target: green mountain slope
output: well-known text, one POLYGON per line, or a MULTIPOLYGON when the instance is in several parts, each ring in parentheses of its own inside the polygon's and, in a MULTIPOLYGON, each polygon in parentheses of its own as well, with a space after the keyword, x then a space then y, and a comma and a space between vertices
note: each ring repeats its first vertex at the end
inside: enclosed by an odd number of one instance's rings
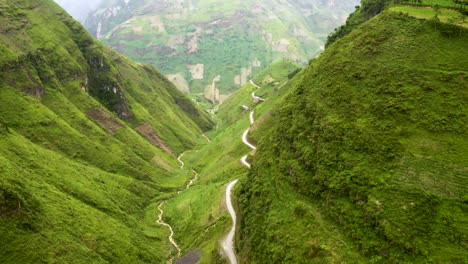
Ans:
POLYGON ((329 33, 338 25, 344 21, 347 15, 358 1, 305 1, 301 0, 269 1, 236 0, 232 1, 184 0, 178 1, 142 0, 122 1, 104 1, 100 9, 89 16, 86 22, 86 27, 103 42, 138 61, 155 65, 185 92, 190 91, 213 102, 223 101, 226 96, 245 84, 253 76, 263 68, 279 58, 286 57, 302 64, 320 52, 329 33))
POLYGON ((348 35, 338 39, 304 70, 302 79, 293 92, 259 129, 257 151, 251 172, 238 192, 242 215, 240 248, 250 263, 463 263, 468 262, 468 216, 467 191, 468 123, 467 94, 468 58, 467 54, 468 32, 455 26, 413 18, 403 14, 387 11, 354 28, 348 35))
POLYGON ((164 262, 172 249, 167 240, 168 229, 156 224, 157 214, 155 203, 182 187, 191 175, 180 169, 175 155, 196 144, 203 131, 211 128, 212 122, 207 114, 190 101, 154 68, 135 63, 98 43, 76 22, 51 0, 30 0, 14 1, 0 0, 0 240, 1 263, 115 263, 164 262))
MULTIPOLYGON (((241 140, 242 134, 249 126, 249 112, 242 109, 242 105, 249 105, 254 112, 254 119, 259 123, 290 91, 285 88, 278 89, 282 84, 288 81, 287 76, 299 68, 289 60, 279 60, 264 69, 259 77, 254 79, 264 80, 260 76, 273 76, 276 80, 271 83, 265 82, 260 89, 249 83, 238 90, 216 111, 216 118, 219 122, 217 129, 207 132, 211 142, 204 141, 195 149, 185 152, 183 157, 186 167, 195 169, 200 174, 193 187, 168 202, 165 208, 167 221, 172 224, 175 234, 175 238, 182 250, 183 255, 199 251, 203 254, 199 263, 226 263, 224 258, 220 255, 222 248, 219 242, 226 234, 231 226, 230 217, 225 207, 225 189, 228 182, 237 178, 242 180, 246 178, 248 170, 240 162, 241 157, 249 153, 250 149, 241 140), (252 91, 262 96, 266 101, 255 104, 251 95, 252 91)), ((255 130, 256 124, 250 129, 255 130)), ((271 77, 266 79, 271 81, 271 77)))

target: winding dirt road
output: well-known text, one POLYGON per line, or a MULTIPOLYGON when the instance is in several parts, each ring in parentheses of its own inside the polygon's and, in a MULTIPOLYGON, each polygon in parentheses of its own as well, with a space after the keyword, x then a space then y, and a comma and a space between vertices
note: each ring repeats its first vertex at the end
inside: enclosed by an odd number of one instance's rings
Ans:
POLYGON ((249 114, 250 121, 250 125, 253 125, 254 121, 254 111, 251 111, 250 116, 249 114))
POLYGON ((247 161, 248 155, 246 155, 241 158, 241 163, 250 169, 251 167, 251 163, 250 165, 247 161))
POLYGON ((242 138, 243 143, 250 147, 251 149, 256 150, 256 146, 255 146, 248 142, 247 137, 248 134, 250 130, 250 127, 243 133, 242 138))
MULTIPOLYGON (((232 219, 232 226, 230 231, 226 238, 223 240, 222 244, 225 255, 227 256, 231 264, 237 264, 237 258, 234 252, 234 238, 236 227, 236 223, 237 217, 234 209, 232 205, 231 193, 232 189, 238 181, 237 179, 231 182, 230 182, 226 189, 226 203, 227 207, 232 219)), ((250 147, 250 148, 255 150, 257 148, 247 140, 247 136, 250 131, 250 127, 242 134, 242 139, 243 143, 250 147)), ((252 165, 247 162, 248 154, 241 158, 241 163, 250 169, 252 165)), ((251 111, 249 116, 250 122, 251 127, 254 123, 254 111, 251 111)), ((251 96, 255 99, 263 99, 259 97, 256 97, 254 91, 251 96)), ((261 88, 251 80, 250 81, 251 84, 258 88, 261 88)))
POLYGON ((253 80, 250 80, 250 83, 257 88, 261 88, 261 87, 254 83, 253 80))
POLYGON ((231 264, 237 264, 237 258, 234 252, 233 246, 234 242, 234 238, 236 227, 236 223, 237 217, 234 209, 232 205, 231 196, 232 189, 238 181, 237 179, 231 182, 230 182, 226 189, 226 201, 227 207, 232 219, 232 226, 230 231, 226 238, 224 239, 222 243, 223 249, 231 264))
POLYGON ((204 134, 202 134, 202 138, 203 136, 207 141, 209 143, 212 141, 204 134))

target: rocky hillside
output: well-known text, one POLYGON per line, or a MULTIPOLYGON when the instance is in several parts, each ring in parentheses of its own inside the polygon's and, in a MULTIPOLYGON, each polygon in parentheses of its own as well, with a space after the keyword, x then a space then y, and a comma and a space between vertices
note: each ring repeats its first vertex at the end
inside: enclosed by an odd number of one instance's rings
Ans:
MULTIPOLYGON (((468 108, 468 58, 466 54, 468 31, 461 27, 436 20, 419 19, 400 12, 387 10, 371 19, 364 21, 336 39, 325 51, 304 70, 298 84, 290 89, 295 89, 259 128, 255 136, 258 146, 250 174, 238 192, 242 214, 239 250, 248 263, 466 263, 468 259, 468 205, 467 201, 468 169, 468 108)), ((364 8, 369 8, 365 4, 380 1, 364 1, 364 8)))
POLYGON ((51 0, 24 0, 18 1, 0 0, 0 225, 1 263, 85 263, 115 263, 164 262, 167 255, 166 230, 155 224, 157 210, 154 204, 166 192, 183 186, 188 175, 178 169, 177 154, 194 145, 204 131, 211 128, 209 116, 188 99, 154 68, 135 63, 99 43, 77 22, 51 0))
POLYGON ((238 0, 231 1, 183 0, 172 1, 158 0, 120 0, 116 1, 105 1, 98 10, 91 14, 86 21, 86 27, 103 42, 138 61, 155 65, 183 91, 197 94, 213 102, 223 101, 228 94, 245 84, 255 74, 278 58, 286 57, 303 64, 322 50, 327 36, 336 27, 343 22, 358 1, 315 1, 293 0, 264 1, 238 0))

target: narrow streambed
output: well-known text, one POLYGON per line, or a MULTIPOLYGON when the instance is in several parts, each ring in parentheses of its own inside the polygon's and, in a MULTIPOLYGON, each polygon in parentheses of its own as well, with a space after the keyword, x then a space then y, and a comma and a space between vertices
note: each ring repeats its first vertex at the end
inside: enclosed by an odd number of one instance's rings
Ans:
MULTIPOLYGON (((163 207, 168 200, 164 200, 166 201, 161 202, 159 206, 158 207, 159 213, 157 223, 161 225, 165 226, 169 229, 170 233, 168 237, 169 240, 172 245, 176 248, 177 252, 176 256, 171 257, 167 262, 167 264, 172 264, 175 258, 180 258, 181 256, 181 250, 174 238, 174 232, 172 226, 162 220, 164 213, 163 207)), ((197 171, 193 170, 191 171, 194 173, 194 177, 189 181, 185 187, 185 189, 178 191, 177 194, 179 194, 185 191, 191 187, 198 178, 199 175, 197 171)), ((182 160, 182 158, 184 154, 182 153, 177 159, 181 165, 180 167, 182 170, 185 164, 182 160)))
MULTIPOLYGON (((170 231, 170 234, 168 238, 171 244, 177 249, 177 253, 176 257, 179 258, 181 255, 181 249, 173 238, 174 234, 172 227, 168 224, 162 220, 162 219, 164 212, 162 208, 166 202, 167 201, 163 201, 158 207, 159 213, 157 222, 158 224, 166 226, 170 231)), ((167 261, 168 264, 172 264, 175 257, 173 257, 167 261)))

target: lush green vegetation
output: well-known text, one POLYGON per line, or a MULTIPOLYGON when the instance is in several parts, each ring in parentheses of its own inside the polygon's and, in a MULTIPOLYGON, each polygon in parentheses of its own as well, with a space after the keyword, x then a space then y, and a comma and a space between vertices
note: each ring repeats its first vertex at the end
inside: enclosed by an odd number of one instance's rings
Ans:
POLYGON ((156 224, 157 212, 155 205, 182 187, 191 175, 179 170, 176 154, 195 145, 202 132, 211 128, 212 122, 207 114, 192 103, 154 68, 137 64, 98 43, 76 22, 51 0, 34 0, 14 1, 0 0, 0 225, 1 263, 128 263, 163 262, 170 253, 170 246, 167 240, 168 230, 156 224))
MULTIPOLYGON (((229 230, 231 223, 225 207, 224 193, 227 183, 233 179, 238 178, 242 180, 246 179, 247 169, 240 162, 240 158, 251 150, 241 142, 241 135, 249 125, 249 112, 241 109, 241 105, 250 105, 255 112, 256 123, 251 129, 255 131, 257 125, 290 91, 286 88, 277 89, 280 85, 266 84, 260 89, 248 84, 240 89, 222 105, 217 112, 217 118, 219 122, 218 129, 207 133, 211 140, 209 144, 203 141, 199 147, 184 154, 187 169, 192 168, 199 172, 199 178, 191 188, 167 203, 166 208, 167 214, 166 218, 174 227, 176 241, 181 245, 184 254, 194 250, 199 250, 204 254, 200 263, 223 263, 223 258, 218 254, 221 250, 219 241, 229 230), (262 94, 268 100, 257 105, 253 104, 251 94, 252 90, 262 94)), ((262 70, 261 76, 275 76, 275 82, 284 83, 290 73, 298 68, 288 60, 280 60, 262 70)))
POLYGON ((468 14, 466 8, 466 0, 419 0, 415 1, 411 0, 363 0, 361 2, 361 6, 356 6, 356 10, 348 18, 345 25, 335 28, 334 32, 328 36, 327 42, 327 46, 351 32, 356 27, 383 11, 386 7, 391 6, 391 10, 409 14, 418 18, 433 19, 437 22, 440 22, 452 24, 459 26, 467 27, 466 17, 468 14))
MULTIPOLYGON (((152 67, 135 63, 96 42, 90 35, 51 1, 47 0, 0 1, 0 261, 8 263, 163 263, 175 253, 167 238, 169 231, 156 223, 159 203, 165 201, 163 219, 174 227, 174 237, 184 254, 194 251, 202 252, 201 263, 221 263, 219 240, 229 229, 230 221, 224 207, 224 192, 227 182, 238 177, 241 183, 236 192, 240 219, 237 246, 241 263, 468 263, 467 133, 468 129, 467 93, 468 61, 466 54, 468 31, 453 21, 455 11, 440 9, 436 20, 427 10, 412 6, 393 6, 385 12, 386 1, 367 0, 336 34, 326 51, 302 70, 292 60, 280 59, 257 74, 254 80, 261 88, 247 83, 216 110, 217 129, 211 130, 211 119, 152 67), (246 104, 256 113, 249 140, 258 144, 258 151, 252 151, 241 142, 241 135, 249 125, 249 112, 241 109, 246 104), (253 165, 250 173, 238 160, 247 153, 253 165), (183 189, 194 174, 193 169, 199 173, 198 179, 189 190, 183 189), (184 151, 185 168, 180 170, 176 157, 184 151), (254 103, 251 96, 253 91, 266 101, 254 103), (210 144, 200 135, 204 132, 211 140, 210 144)), ((227 54, 218 66, 250 59, 258 50, 237 53, 215 39, 200 39, 198 57, 202 52, 214 61, 216 54, 227 54)), ((237 47, 263 45, 258 35, 234 26, 212 30, 237 47)), ((213 21, 213 1, 203 1, 203 12, 193 14, 200 23, 213 21)), ((161 44, 182 27, 176 23, 150 41, 161 44)), ((226 14, 235 16, 233 9, 248 6, 248 1, 234 1, 222 7, 226 14)), ((136 19, 134 25, 148 30, 154 21, 136 19)), ((129 46, 141 49, 149 39, 135 39, 129 46)), ((287 30, 275 21, 262 26, 281 31, 287 30)), ((198 27, 184 27, 184 34, 194 34, 198 27)), ((202 90, 204 85, 201 81, 196 84, 202 90)), ((269 54, 259 60, 275 57, 269 54)), ((292 19, 284 14, 285 22, 292 19)))
POLYGON ((468 122, 467 95, 468 58, 466 54, 467 30, 457 26, 413 18, 408 15, 385 11, 372 19, 354 28, 348 35, 338 39, 291 82, 293 91, 260 127, 256 136, 258 147, 251 172, 237 193, 242 214, 240 250, 249 263, 462 263, 468 262, 468 217, 467 190, 468 122))

